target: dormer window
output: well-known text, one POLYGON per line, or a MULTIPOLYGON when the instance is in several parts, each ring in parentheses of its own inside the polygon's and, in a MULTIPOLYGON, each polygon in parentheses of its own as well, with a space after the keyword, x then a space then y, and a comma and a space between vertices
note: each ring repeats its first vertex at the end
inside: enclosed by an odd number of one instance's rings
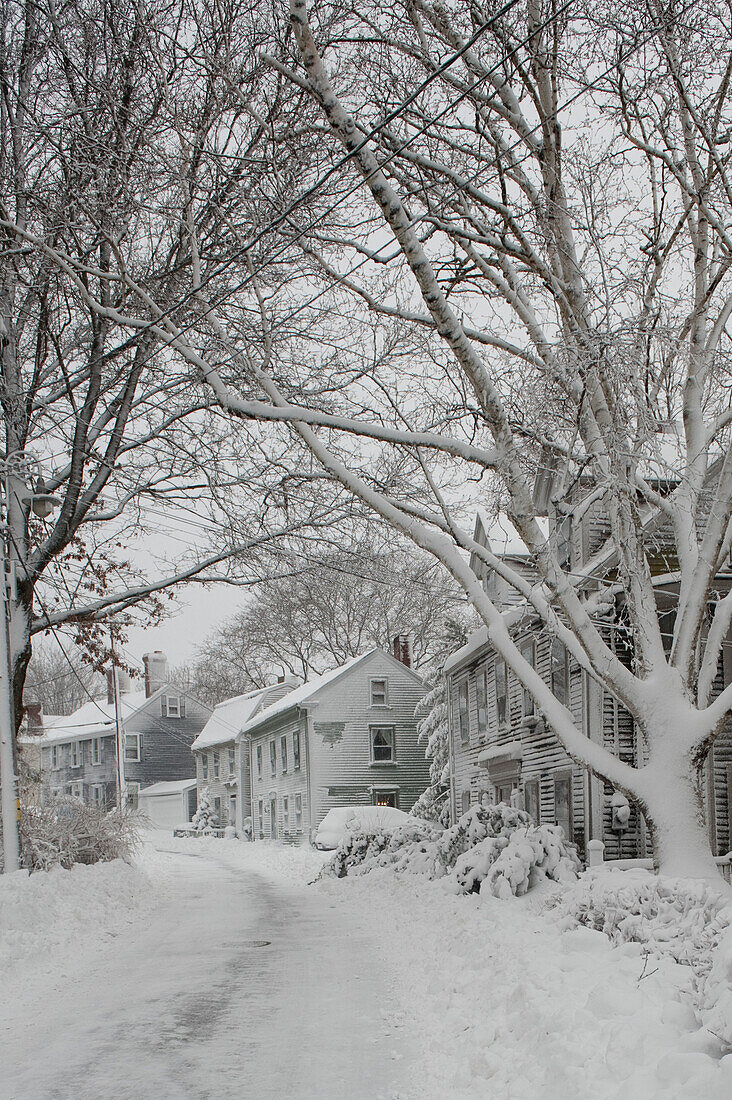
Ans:
POLYGON ((371 699, 371 706, 388 706, 388 681, 385 679, 373 679, 370 681, 371 699))
POLYGON ((177 695, 165 695, 161 697, 161 711, 162 717, 172 718, 177 719, 185 717, 185 698, 177 695))

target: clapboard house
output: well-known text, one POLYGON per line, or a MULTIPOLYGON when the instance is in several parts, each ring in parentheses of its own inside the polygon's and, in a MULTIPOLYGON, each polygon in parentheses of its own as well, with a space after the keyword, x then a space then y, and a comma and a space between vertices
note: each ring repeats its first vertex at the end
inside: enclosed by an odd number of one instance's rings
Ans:
POLYGON ((358 656, 288 692, 283 698, 259 712, 242 730, 250 745, 252 812, 255 838, 279 838, 298 843, 309 839, 330 808, 353 805, 384 805, 409 810, 429 784, 429 769, 422 746, 418 744, 414 710, 426 687, 409 666, 409 648, 404 637, 395 639, 395 651, 402 659, 377 648, 358 656))
MULTIPOLYGON (((573 762, 536 710, 532 699, 489 643, 486 628, 480 628, 445 664, 450 716, 451 810, 454 820, 473 803, 507 801, 526 809, 537 823, 558 823, 583 852, 590 838, 604 842, 606 859, 647 857, 652 854, 648 832, 640 810, 610 786, 573 762)), ((517 645, 556 695, 570 710, 579 728, 625 761, 636 766, 643 764, 645 748, 629 712, 574 661, 561 643, 549 637, 540 622, 499 577, 474 555, 472 564, 487 591, 509 620, 517 645)), ((588 564, 597 560, 598 568, 611 569, 613 563, 598 561, 610 529, 601 498, 579 510, 576 524, 550 514, 548 532, 566 569, 587 571, 588 564)), ((721 856, 732 847, 732 736, 729 727, 717 741, 706 765, 706 812, 713 852, 721 856)), ((506 517, 494 519, 481 512, 476 519, 475 538, 529 579, 537 579, 526 548, 506 517)), ((657 557, 651 564, 658 604, 670 639, 677 579, 665 550, 663 532, 660 526, 656 537, 657 557)), ((632 655, 622 624, 622 604, 615 616, 599 627, 623 661, 630 663, 632 655)), ((731 637, 720 659, 715 692, 732 679, 731 637)), ((732 574, 719 577, 721 591, 730 586, 732 574)))
POLYGON ((239 836, 250 831, 246 825, 251 816, 250 763, 249 743, 242 731, 258 714, 292 690, 299 682, 295 676, 283 676, 280 681, 224 701, 216 705, 208 721, 192 745, 195 763, 198 799, 205 790, 221 826, 233 826, 239 836))
MULTIPOLYGON (((124 769, 128 805, 136 808, 139 790, 155 783, 188 779, 195 776, 191 745, 211 715, 211 709, 198 701, 184 688, 170 680, 167 661, 161 652, 144 655, 145 690, 132 691, 128 678, 119 671, 119 710, 124 748, 124 769)), ((117 723, 111 673, 106 696, 89 700, 70 715, 48 719, 34 710, 26 738, 34 759, 39 761, 43 798, 67 796, 104 807, 114 806, 117 801, 117 723)), ((195 812, 195 791, 189 809, 195 812)))

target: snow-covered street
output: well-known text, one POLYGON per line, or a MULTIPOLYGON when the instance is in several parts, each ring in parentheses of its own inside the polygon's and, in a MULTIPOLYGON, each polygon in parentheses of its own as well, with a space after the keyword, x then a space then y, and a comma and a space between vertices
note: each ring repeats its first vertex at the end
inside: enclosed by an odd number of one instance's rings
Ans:
POLYGON ((601 1100, 720 1099, 732 1094, 732 1055, 724 1056, 697 1026, 688 998, 692 972, 671 962, 643 959, 638 944, 612 949, 603 934, 584 929, 564 933, 540 907, 539 891, 520 900, 453 895, 444 883, 386 871, 309 886, 323 859, 311 850, 210 840, 181 840, 151 833, 140 858, 141 873, 117 863, 2 880, 0 919, 10 931, 2 971, 1 1100, 196 1100, 214 1096, 283 1097, 295 1100, 461 1100, 478 1095, 497 1100, 601 1100), (34 947, 34 938, 53 945, 42 956, 34 947))
POLYGON ((157 905, 143 901, 140 914, 112 935, 79 922, 79 936, 3 985, 3 1025, 0 1031, 1 1097, 5 1100, 103 1100, 127 1097, 139 1100, 194 1100, 211 1096, 372 1098, 411 1095, 400 1084, 414 1078, 408 1036, 389 1024, 390 982, 379 959, 380 926, 339 911, 328 896, 304 887, 321 860, 308 854, 273 850, 268 861, 266 847, 195 842, 178 843, 174 852, 145 851, 143 865, 165 884, 157 905), (289 882, 280 869, 294 864, 289 882))

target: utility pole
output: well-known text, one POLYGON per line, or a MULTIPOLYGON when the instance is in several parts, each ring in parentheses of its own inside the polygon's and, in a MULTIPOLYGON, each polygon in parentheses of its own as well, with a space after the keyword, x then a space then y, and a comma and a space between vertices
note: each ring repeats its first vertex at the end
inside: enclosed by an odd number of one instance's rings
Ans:
POLYGON ((0 810, 2 823, 4 872, 18 870, 20 853, 19 836, 19 821, 20 811, 17 787, 15 736, 14 673, 11 644, 11 607, 16 598, 15 581, 15 556, 23 563, 16 544, 15 555, 10 553, 11 513, 17 516, 29 508, 41 519, 45 519, 60 501, 45 490, 37 459, 25 451, 11 451, 0 464, 0 482, 4 497, 4 514, 0 521, 0 636, 0 810), (35 489, 29 489, 27 483, 36 478, 35 489))
POLYGON ((125 742, 121 708, 121 703, 117 671, 116 656, 114 645, 113 631, 110 626, 110 643, 112 663, 112 681, 115 717, 116 737, 117 787, 117 804, 119 809, 123 810, 126 804, 125 751, 125 742))

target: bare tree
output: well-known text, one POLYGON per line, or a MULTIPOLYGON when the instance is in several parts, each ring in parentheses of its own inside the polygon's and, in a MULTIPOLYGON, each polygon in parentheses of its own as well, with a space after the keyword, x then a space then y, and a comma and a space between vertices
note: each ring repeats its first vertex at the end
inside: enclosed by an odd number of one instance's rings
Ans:
POLYGON ((376 646, 390 650, 396 634, 410 635, 413 667, 425 675, 440 652, 445 618, 460 620, 465 597, 441 572, 435 561, 394 541, 378 543, 373 532, 339 548, 317 553, 302 546, 282 554, 276 574, 259 584, 250 603, 202 643, 199 659, 184 671, 195 695, 207 702, 216 702, 252 687, 260 687, 285 670, 305 680, 376 646))

